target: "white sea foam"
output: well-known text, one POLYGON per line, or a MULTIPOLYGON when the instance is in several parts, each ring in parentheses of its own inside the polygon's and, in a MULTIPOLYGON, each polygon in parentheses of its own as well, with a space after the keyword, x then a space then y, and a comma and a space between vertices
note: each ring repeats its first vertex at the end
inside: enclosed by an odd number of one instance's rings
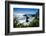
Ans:
POLYGON ((25 15, 23 14, 16 14, 17 19, 19 23, 23 23, 23 25, 29 25, 29 23, 35 18, 30 16, 29 15, 29 20, 28 18, 29 22, 26 22, 26 17, 22 15, 25 15))

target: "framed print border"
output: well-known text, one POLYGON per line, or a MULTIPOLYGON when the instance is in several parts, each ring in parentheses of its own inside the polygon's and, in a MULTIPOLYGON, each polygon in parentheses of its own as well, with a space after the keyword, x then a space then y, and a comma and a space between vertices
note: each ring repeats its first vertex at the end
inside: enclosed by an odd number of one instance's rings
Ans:
POLYGON ((44 30, 45 26, 44 28, 45 23, 45 19, 44 21, 45 17, 45 7, 44 9, 45 5, 44 7, 45 4, 43 3, 31 2, 24 2, 12 1, 5 1, 5 35, 13 35, 24 34, 28 34, 32 33, 30 34, 37 33, 44 33, 45 29, 44 30), (42 16, 43 19, 42 26, 43 24, 42 29, 43 27, 42 31, 28 31, 16 32, 10 32, 10 9, 9 4, 21 4, 34 5, 38 5, 42 6, 42 14, 43 18, 42 16))

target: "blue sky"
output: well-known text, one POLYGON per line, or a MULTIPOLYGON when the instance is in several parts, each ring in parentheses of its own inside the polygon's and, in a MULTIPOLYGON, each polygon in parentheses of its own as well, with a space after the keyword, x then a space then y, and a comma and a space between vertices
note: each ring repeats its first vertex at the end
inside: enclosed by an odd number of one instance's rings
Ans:
POLYGON ((18 14, 22 13, 20 14, 37 14, 35 13, 39 10, 38 9, 32 8, 13 8, 13 13, 14 15, 18 13, 18 14))

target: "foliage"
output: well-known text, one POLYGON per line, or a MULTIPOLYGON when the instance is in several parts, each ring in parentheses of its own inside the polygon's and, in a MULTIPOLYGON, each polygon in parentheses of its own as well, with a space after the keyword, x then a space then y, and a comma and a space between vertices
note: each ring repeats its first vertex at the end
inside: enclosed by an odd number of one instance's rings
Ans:
POLYGON ((14 23, 14 27, 38 27, 39 26, 39 19, 38 18, 37 19, 32 20, 32 22, 31 21, 30 24, 25 26, 25 25, 23 25, 23 23, 20 23, 18 24, 18 21, 16 21, 16 23, 14 23), (18 24, 18 25, 17 24, 18 24))
POLYGON ((39 20, 35 19, 30 23, 30 25, 28 26, 33 27, 38 27, 39 25, 39 20))

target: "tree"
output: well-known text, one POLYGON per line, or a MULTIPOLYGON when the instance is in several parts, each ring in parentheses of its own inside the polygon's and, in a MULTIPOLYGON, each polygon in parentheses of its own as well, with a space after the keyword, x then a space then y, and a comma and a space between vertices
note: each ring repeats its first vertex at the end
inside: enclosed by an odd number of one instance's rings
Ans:
POLYGON ((35 18, 38 19, 39 17, 39 8, 35 16, 35 18))
POLYGON ((16 17, 15 17, 13 21, 14 27, 17 27, 18 21, 16 17))

